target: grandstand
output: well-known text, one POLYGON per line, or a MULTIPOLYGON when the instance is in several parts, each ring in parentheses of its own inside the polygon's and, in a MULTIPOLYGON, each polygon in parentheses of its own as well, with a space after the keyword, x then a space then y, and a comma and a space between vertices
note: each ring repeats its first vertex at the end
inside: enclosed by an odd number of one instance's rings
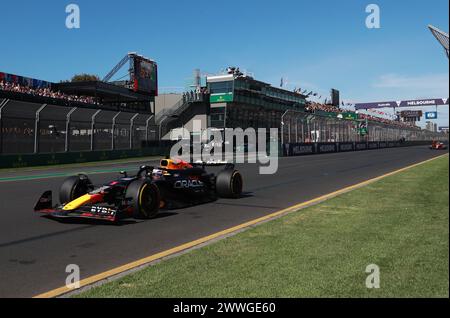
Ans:
MULTIPOLYGON (((194 113, 193 100, 182 98, 171 107, 156 114, 157 121, 160 125, 162 134, 166 139, 170 138, 169 131, 184 127, 191 127, 193 119, 201 119, 203 128, 210 127, 222 130, 226 128, 277 128, 282 132, 280 138, 281 143, 342 142, 373 142, 381 140, 389 141, 406 140, 418 140, 424 138, 420 128, 409 122, 404 122, 348 110, 341 109, 338 104, 314 102, 307 100, 313 93, 306 94, 298 90, 292 91, 275 87, 240 72, 238 68, 230 67, 226 73, 206 77, 206 89, 207 95, 199 95, 194 113)), ((335 96, 338 91, 333 89, 335 96)))
POLYGON ((142 145, 158 138, 154 120, 154 101, 157 94, 157 67, 154 61, 130 52, 119 64, 124 65, 124 61, 128 61, 131 65, 128 71, 129 79, 123 82, 108 82, 120 67, 116 66, 103 81, 68 82, 54 83, 0 72, 0 154, 67 153, 85 151, 106 151, 140 149, 142 145))
POLYGON ((170 132, 182 127, 192 130, 193 120, 200 120, 203 128, 212 127, 222 130, 226 128, 279 128, 281 144, 322 143, 377 143, 402 140, 421 141, 442 137, 406 123, 342 109, 336 104, 313 102, 307 99, 313 94, 297 90, 291 91, 273 86, 240 72, 238 68, 229 67, 227 73, 206 77, 206 86, 201 86, 200 81, 190 92, 158 96, 157 67, 154 61, 130 52, 120 61, 102 81, 67 82, 53 83, 0 72, 0 155, 80 153, 79 160, 85 160, 82 152, 101 153, 101 158, 107 158, 109 153, 124 150, 154 149, 162 145, 169 146, 161 139, 170 139, 170 132), (112 80, 115 74, 129 62, 126 80, 112 80))
POLYGON ((300 111, 305 110, 306 104, 306 96, 302 94, 271 86, 270 84, 259 81, 251 77, 231 71, 230 74, 207 77, 207 84, 210 95, 211 110, 210 125, 215 128, 236 127, 240 127, 244 129, 248 127, 261 128, 279 128, 281 124, 281 117, 284 112, 289 109, 300 111))

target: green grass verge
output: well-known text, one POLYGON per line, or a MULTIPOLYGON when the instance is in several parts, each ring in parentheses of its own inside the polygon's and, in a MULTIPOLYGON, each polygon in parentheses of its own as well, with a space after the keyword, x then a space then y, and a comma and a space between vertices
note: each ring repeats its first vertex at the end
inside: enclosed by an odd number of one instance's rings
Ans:
POLYGON ((46 170, 50 170, 54 168, 81 168, 98 167, 106 165, 121 163, 135 162, 159 160, 164 156, 148 156, 146 157, 134 157, 119 159, 108 160, 98 161, 93 161, 81 163, 58 164, 56 165, 31 166, 16 168, 1 168, 0 173, 18 172, 37 171, 46 170))
POLYGON ((87 291, 76 297, 449 297, 449 237, 448 156, 438 159, 329 200, 325 202, 261 225, 232 237, 157 264, 123 278, 87 291), (367 289, 365 285, 367 264, 377 264, 380 269, 381 285, 379 289, 367 289))

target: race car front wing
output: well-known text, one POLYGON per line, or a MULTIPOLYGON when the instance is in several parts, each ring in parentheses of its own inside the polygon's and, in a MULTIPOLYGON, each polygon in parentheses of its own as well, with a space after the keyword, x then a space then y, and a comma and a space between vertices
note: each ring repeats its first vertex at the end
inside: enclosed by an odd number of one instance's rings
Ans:
POLYGON ((65 210, 63 205, 59 205, 53 206, 52 201, 52 191, 45 191, 34 207, 34 211, 54 218, 80 218, 91 219, 104 220, 114 222, 118 220, 118 214, 119 210, 117 208, 108 206, 100 205, 87 205, 79 207, 73 210, 65 210))

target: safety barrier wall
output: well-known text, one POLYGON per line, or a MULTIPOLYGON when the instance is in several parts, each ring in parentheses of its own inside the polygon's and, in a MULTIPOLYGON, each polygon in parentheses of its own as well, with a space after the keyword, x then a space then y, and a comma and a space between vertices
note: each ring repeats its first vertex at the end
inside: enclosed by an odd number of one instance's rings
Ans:
POLYGON ((132 158, 151 156, 163 156, 169 153, 170 147, 154 147, 150 148, 146 148, 129 150, 101 151, 73 152, 69 153, 37 154, 1 155, 0 157, 0 168, 15 168, 39 166, 69 164, 91 162, 132 158))
MULTIPOLYGON (((0 156, 0 168, 15 168, 40 166, 92 162, 100 161, 142 157, 149 156, 165 156, 169 154, 172 142, 165 143, 163 142, 154 142, 141 149, 107 151, 91 151, 64 153, 42 154, 27 154, 5 155, 0 156)), ((309 155, 319 153, 342 152, 352 151, 359 147, 355 144, 363 145, 365 143, 292 143, 290 144, 284 144, 281 154, 285 156, 294 156, 309 155)), ((424 145, 428 145, 429 141, 391 142, 386 142, 370 142, 365 144, 367 149, 374 149, 411 146, 424 145)))
POLYGON ((327 153, 340 152, 359 151, 377 149, 386 148, 401 147, 425 145, 430 145, 430 141, 382 141, 378 142, 350 142, 334 143, 330 142, 316 143, 287 143, 283 144, 282 151, 283 156, 297 156, 314 154, 327 153))

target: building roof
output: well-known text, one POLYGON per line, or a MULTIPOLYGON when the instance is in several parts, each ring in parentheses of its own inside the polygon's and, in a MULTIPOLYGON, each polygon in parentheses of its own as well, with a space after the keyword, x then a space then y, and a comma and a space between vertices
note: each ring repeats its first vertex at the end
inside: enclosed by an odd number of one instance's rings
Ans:
POLYGON ((54 84, 53 87, 62 92, 67 94, 89 96, 98 97, 103 99, 106 101, 134 102, 141 101, 149 101, 153 99, 152 97, 134 92, 128 88, 100 81, 88 81, 84 82, 71 82, 54 84))

